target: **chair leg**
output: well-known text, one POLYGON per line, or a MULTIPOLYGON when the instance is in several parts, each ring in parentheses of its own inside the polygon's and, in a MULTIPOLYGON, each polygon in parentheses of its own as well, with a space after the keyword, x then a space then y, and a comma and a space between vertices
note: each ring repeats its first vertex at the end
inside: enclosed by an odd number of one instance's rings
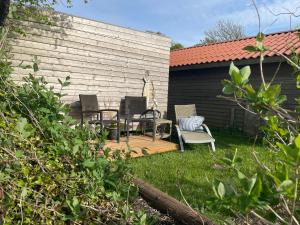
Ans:
POLYGON ((120 140, 120 124, 118 120, 117 127, 117 141, 119 144, 120 140))
POLYGON ((211 142, 212 151, 215 152, 216 150, 215 151, 215 146, 214 142, 211 142))
POLYGON ((178 136, 180 145, 181 152, 184 152, 184 146, 183 141, 181 136, 178 136))
POLYGON ((117 141, 119 144, 120 140, 120 120, 119 111, 117 111, 117 141))
POLYGON ((129 122, 130 121, 126 120, 126 131, 127 135, 126 136, 127 140, 129 140, 129 122))
POLYGON ((156 126, 155 119, 153 122, 153 143, 155 141, 156 137, 156 131, 157 127, 156 126))
POLYGON ((83 126, 84 122, 83 112, 82 114, 81 112, 81 126, 83 126))

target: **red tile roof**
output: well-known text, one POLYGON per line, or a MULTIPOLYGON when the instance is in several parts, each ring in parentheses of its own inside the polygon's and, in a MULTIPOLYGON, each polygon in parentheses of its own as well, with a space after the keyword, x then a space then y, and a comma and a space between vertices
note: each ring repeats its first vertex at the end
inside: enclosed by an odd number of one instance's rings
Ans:
MULTIPOLYGON (((256 58, 260 55, 258 53, 248 52, 242 49, 248 45, 255 45, 255 37, 249 37, 247 38, 239 39, 237 40, 206 45, 187 48, 171 51, 170 60, 170 67, 176 67, 188 65, 201 64, 217 62, 222 62, 256 58)), ((266 35, 264 42, 264 46, 270 46, 272 50, 287 55, 291 54, 291 45, 295 48, 297 53, 300 53, 300 41, 297 35, 298 31, 289 31, 285 32, 277 33, 266 35)), ((276 55, 275 52, 267 51, 265 56, 270 57, 276 55)))

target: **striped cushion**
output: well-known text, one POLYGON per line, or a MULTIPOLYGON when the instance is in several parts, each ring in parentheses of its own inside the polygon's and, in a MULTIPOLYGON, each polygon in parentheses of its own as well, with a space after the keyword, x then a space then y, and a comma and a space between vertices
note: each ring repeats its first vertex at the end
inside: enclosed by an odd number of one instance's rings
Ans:
POLYGON ((204 120, 204 117, 200 116, 190 116, 192 117, 184 118, 180 118, 179 121, 179 126, 180 130, 189 131, 196 131, 198 129, 202 129, 201 126, 204 120))

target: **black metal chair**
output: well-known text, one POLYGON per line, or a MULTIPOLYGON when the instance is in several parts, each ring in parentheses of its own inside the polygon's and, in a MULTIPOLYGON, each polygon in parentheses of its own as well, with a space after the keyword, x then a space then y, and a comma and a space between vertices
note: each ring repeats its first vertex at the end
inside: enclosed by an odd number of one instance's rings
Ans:
POLYGON ((120 121, 119 110, 115 109, 105 109, 99 110, 98 100, 96 95, 86 95, 80 94, 79 96, 81 107, 81 123, 83 126, 84 122, 84 117, 86 116, 90 116, 91 118, 88 122, 90 124, 100 125, 103 130, 104 126, 104 123, 117 123, 117 134, 118 132, 117 139, 118 143, 120 140, 120 121), (116 119, 103 119, 103 113, 105 113, 106 112, 115 112, 116 114, 116 119), (95 117, 96 115, 96 119, 92 118, 95 117))
MULTIPOLYGON (((155 141, 156 133, 155 134, 156 125, 155 121, 156 119, 161 117, 161 113, 157 110, 149 109, 147 109, 147 101, 146 97, 126 96, 125 97, 125 121, 127 137, 129 140, 129 128, 130 122, 132 125, 135 121, 136 122, 140 123, 142 127, 144 127, 145 124, 150 123, 153 127, 153 141, 155 141), (139 118, 134 116, 139 115, 139 118)), ((143 128, 142 129, 143 132, 143 128)))

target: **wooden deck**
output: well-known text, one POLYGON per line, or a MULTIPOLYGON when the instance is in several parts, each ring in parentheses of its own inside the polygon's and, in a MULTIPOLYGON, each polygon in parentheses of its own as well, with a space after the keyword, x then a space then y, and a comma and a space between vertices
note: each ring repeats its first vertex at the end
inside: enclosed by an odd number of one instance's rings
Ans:
MULTIPOLYGON (((146 149, 147 153, 151 155, 151 154, 164 153, 162 152, 176 151, 178 148, 177 144, 168 141, 157 139, 157 140, 153 142, 152 137, 144 136, 130 136, 128 144, 131 149, 135 151, 136 152, 132 152, 132 157, 139 157, 144 156, 142 149, 146 149)), ((119 144, 117 141, 112 141, 108 140, 105 145, 105 148, 110 148, 113 150, 121 149, 122 150, 128 150, 128 148, 125 137, 122 137, 119 144)))

